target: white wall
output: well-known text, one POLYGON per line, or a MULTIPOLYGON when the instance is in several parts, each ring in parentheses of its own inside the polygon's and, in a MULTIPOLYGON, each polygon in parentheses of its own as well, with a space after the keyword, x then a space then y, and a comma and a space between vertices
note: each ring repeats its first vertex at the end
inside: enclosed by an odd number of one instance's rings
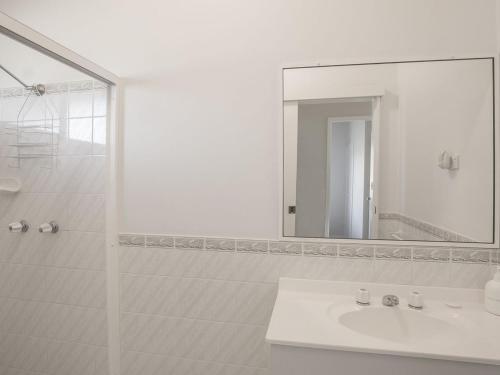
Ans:
POLYGON ((62 0, 28 1, 2 0, 1 9, 112 71, 128 79, 125 108, 124 213, 121 230, 136 232, 274 237, 278 236, 279 194, 279 133, 281 106, 280 66, 284 63, 363 59, 367 61, 406 57, 441 57, 464 54, 468 55, 493 54, 496 46, 495 1, 457 0, 382 0, 378 2, 330 0, 289 0, 236 2, 227 0, 209 2, 192 0, 163 2, 151 0, 142 1, 92 0, 82 2, 62 0), (351 28, 353 22, 364 27, 351 28))
POLYGON ((470 61, 411 64, 402 64, 398 66, 399 76, 400 125, 402 129, 401 145, 403 154, 402 175, 402 197, 401 212, 405 215, 463 235, 481 242, 492 242, 493 194, 493 117, 491 61, 487 60, 470 61), (443 170, 437 167, 437 156, 444 150, 460 155, 460 168, 456 171, 443 170))

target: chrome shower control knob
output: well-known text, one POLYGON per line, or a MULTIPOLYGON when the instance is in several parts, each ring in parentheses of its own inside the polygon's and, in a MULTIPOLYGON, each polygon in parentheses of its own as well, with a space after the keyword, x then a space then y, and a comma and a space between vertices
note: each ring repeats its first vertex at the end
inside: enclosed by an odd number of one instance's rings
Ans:
POLYGON ((39 226, 39 232, 42 233, 56 233, 59 231, 59 227, 57 223, 55 221, 51 221, 48 223, 44 223, 39 226))
POLYGON ((19 221, 21 222, 14 222, 9 224, 9 231, 15 233, 23 233, 27 232, 29 228, 29 224, 24 220, 19 221))

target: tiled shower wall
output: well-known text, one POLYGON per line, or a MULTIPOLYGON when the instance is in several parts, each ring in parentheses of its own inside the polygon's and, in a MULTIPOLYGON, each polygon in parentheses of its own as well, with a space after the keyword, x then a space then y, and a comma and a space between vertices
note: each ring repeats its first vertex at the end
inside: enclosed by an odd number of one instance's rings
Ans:
POLYGON ((121 374, 126 375, 259 375, 268 374, 269 348, 264 339, 276 292, 278 277, 291 277, 332 280, 348 280, 450 287, 482 288, 498 262, 498 250, 435 248, 414 248, 396 245, 392 247, 357 246, 307 242, 286 242, 262 240, 238 240, 226 238, 191 238, 134 234, 124 234, 120 236, 121 308, 121 374))
POLYGON ((106 118, 106 88, 91 81, 68 83, 48 86, 47 96, 56 110, 56 136, 59 144, 56 157, 41 159, 22 159, 20 168, 12 168, 14 162, 7 156, 16 154, 9 144, 16 143, 12 128, 23 99, 21 90, 0 90, 1 125, 0 130, 0 177, 18 176, 24 185, 19 193, 0 193, 0 374, 103 375, 107 373, 106 305, 104 220, 104 202, 106 118), (40 234, 37 229, 40 224, 54 219, 61 226, 58 234, 40 234), (9 233, 8 223, 25 219, 31 226, 27 233, 9 233))

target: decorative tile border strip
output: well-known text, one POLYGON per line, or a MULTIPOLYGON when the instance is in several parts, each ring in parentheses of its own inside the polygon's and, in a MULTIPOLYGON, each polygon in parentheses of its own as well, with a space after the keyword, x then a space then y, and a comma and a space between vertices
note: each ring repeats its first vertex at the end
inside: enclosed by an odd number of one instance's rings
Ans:
POLYGON ((387 259, 408 260, 412 260, 412 249, 408 247, 381 247, 375 247, 375 259, 387 259))
POLYGON ((379 213, 379 220, 394 220, 399 221, 405 224, 427 233, 436 236, 444 241, 461 242, 476 242, 472 239, 455 232, 444 229, 426 222, 415 219, 416 218, 409 217, 399 213, 379 213))
POLYGON ((120 246, 132 247, 191 250, 214 251, 261 254, 307 256, 338 258, 376 260, 391 260, 425 262, 440 262, 490 264, 500 264, 500 249, 494 249, 434 248, 413 246, 390 246, 384 245, 370 246, 351 244, 340 244, 325 242, 314 242, 309 240, 304 242, 294 241, 260 240, 223 238, 185 237, 180 237, 164 235, 134 234, 120 234, 118 240, 120 246))

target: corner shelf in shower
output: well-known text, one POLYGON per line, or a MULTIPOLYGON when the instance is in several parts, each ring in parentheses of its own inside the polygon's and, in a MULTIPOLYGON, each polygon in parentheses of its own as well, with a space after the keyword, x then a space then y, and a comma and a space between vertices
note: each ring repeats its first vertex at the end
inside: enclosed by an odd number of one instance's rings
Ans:
POLYGON ((16 193, 20 191, 22 186, 22 185, 21 181, 17 178, 13 177, 6 177, 4 178, 0 178, 0 192, 16 193))

